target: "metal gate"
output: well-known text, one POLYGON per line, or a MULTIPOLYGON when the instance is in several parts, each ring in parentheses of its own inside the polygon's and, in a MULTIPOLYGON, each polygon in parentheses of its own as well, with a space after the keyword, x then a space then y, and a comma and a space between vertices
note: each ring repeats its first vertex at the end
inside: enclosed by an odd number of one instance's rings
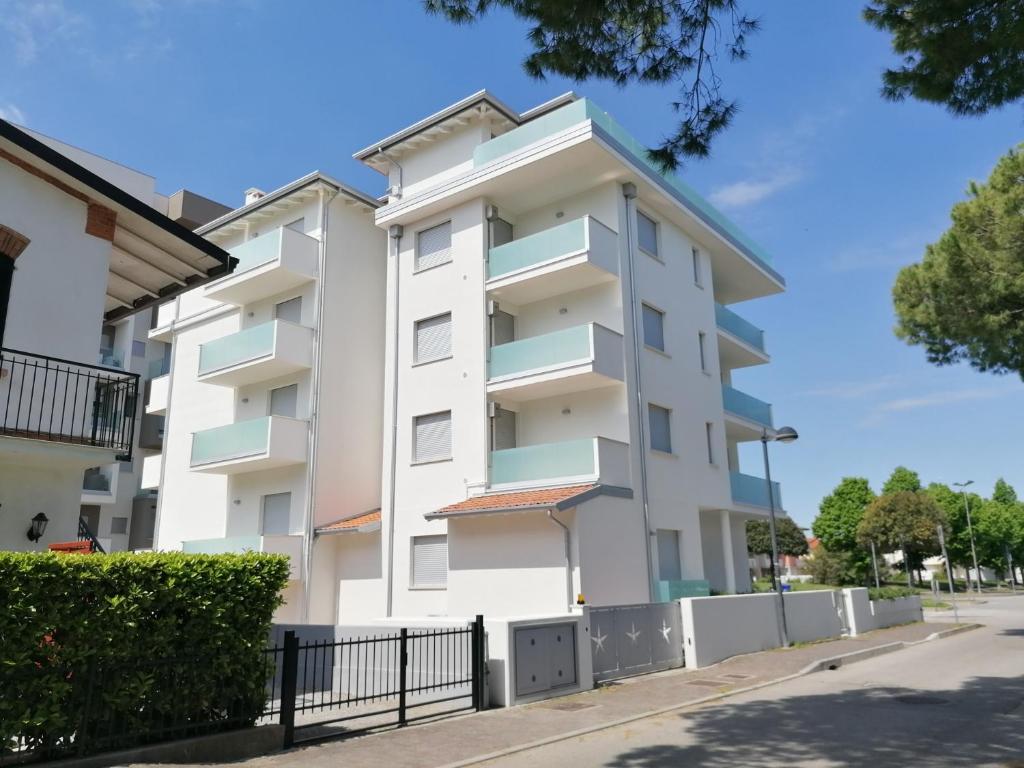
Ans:
POLYGON ((592 665, 595 682, 681 666, 684 664, 681 610, 678 602, 668 602, 593 608, 589 609, 589 623, 592 646, 592 665))
POLYGON ((357 733, 391 725, 403 726, 416 720, 431 719, 455 712, 485 707, 485 645, 482 616, 464 628, 400 629, 394 633, 301 643, 293 630, 285 631, 283 645, 267 651, 273 654, 275 671, 269 682, 270 703, 264 717, 278 716, 278 722, 285 726, 285 746, 357 733))

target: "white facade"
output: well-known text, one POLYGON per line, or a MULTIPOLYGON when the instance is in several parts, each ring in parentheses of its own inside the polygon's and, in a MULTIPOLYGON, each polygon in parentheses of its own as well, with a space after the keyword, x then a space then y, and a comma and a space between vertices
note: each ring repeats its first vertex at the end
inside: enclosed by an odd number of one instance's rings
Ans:
MULTIPOLYGON (((166 414, 167 426, 163 455, 148 461, 145 484, 160 487, 155 547, 200 552, 256 550, 289 554, 293 572, 278 619, 286 621, 334 622, 340 592, 344 600, 351 590, 339 590, 338 568, 354 578, 380 582, 379 563, 374 577, 372 551, 349 553, 346 536, 313 538, 317 527, 379 509, 383 362, 384 234, 372 224, 375 201, 320 174, 312 174, 211 223, 200 231, 240 260, 234 272, 161 306, 149 338, 173 343, 168 375, 154 381, 147 410, 166 414)), ((358 589, 355 601, 370 593, 358 589)))
POLYGON ((772 428, 770 406, 732 388, 734 370, 768 362, 760 331, 723 306, 779 292, 785 284, 748 240, 684 184, 649 167, 641 147, 593 103, 566 96, 520 117, 483 91, 355 155, 388 176, 389 200, 375 212, 377 225, 389 230, 384 470, 381 540, 387 616, 561 613, 581 595, 592 605, 644 602, 671 595, 689 580, 707 580, 714 591, 749 591, 745 521, 768 513, 765 480, 739 473, 736 444, 772 428), (420 338, 424 322, 431 330, 448 324, 447 339, 420 338), (448 551, 443 573, 433 561, 442 544, 448 551), (589 488, 554 502, 560 488, 589 488))
POLYGON ((146 336, 145 317, 132 317, 160 293, 171 294, 189 280, 199 282, 224 267, 227 257, 220 249, 192 235, 158 210, 168 200, 156 194, 150 177, 0 121, 0 321, 0 403, 0 548, 39 551, 50 544, 79 540, 79 516, 85 503, 98 522, 100 543, 122 549, 127 547, 132 498, 137 487, 133 472, 140 469, 141 391, 134 376, 160 350, 132 344, 146 336), (27 536, 31 519, 39 514, 49 519, 43 536, 35 542, 27 536), (92 467, 90 490, 86 493, 84 473, 92 467))

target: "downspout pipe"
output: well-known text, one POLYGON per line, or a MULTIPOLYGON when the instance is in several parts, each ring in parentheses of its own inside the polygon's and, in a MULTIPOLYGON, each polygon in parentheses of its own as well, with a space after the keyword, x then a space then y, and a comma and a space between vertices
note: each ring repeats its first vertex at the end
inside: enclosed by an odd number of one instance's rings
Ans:
POLYGON ((404 174, 402 166, 380 146, 376 151, 390 163, 394 165, 398 170, 398 181, 397 188, 390 185, 388 191, 390 196, 401 199, 404 182, 403 180, 404 174))
POLYGON ((547 517, 554 523, 561 528, 563 532, 566 579, 566 600, 568 609, 571 611, 574 603, 573 596, 572 563, 571 565, 571 532, 569 528, 557 518, 553 514, 554 510, 549 508, 547 511, 547 517))
POLYGON ((621 185, 626 209, 625 224, 627 271, 630 288, 629 299, 633 330, 633 355, 639 442, 640 485, 643 517, 643 540, 648 586, 648 601, 653 602, 655 598, 653 563, 651 555, 651 536, 647 460, 647 440, 645 426, 644 402, 642 368, 640 357, 642 348, 641 323, 635 273, 635 231, 637 186, 633 183, 628 182, 621 185))
POLYGON ((400 318, 399 298, 400 264, 399 257, 402 237, 404 233, 402 225, 396 224, 389 227, 389 238, 391 242, 389 271, 393 274, 391 294, 389 301, 392 308, 392 353, 391 406, 390 468, 387 513, 388 520, 386 594, 386 617, 393 615, 395 514, 398 429, 398 397, 400 318))
POLYGON ((318 250, 318 269, 316 287, 316 314, 315 339, 310 387, 310 432, 308 440, 308 452, 306 502, 303 543, 303 576, 302 623, 309 623, 315 525, 314 514, 318 456, 317 448, 319 427, 320 380, 322 367, 323 337, 323 323, 326 287, 326 270, 329 218, 329 206, 338 193, 337 189, 321 189, 320 228, 320 240, 318 250))

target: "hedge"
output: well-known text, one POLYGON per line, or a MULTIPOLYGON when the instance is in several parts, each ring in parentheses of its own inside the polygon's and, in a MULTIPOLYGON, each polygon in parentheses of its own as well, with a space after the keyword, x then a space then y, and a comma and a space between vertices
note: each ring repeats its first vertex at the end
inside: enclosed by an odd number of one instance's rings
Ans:
POLYGON ((869 588, 869 597, 871 601, 888 600, 893 600, 901 598, 914 596, 919 594, 917 590, 908 587, 894 586, 884 586, 886 587, 869 588))
POLYGON ((44 757, 71 748, 81 752, 121 747, 183 734, 168 729, 184 722, 194 734, 211 726, 251 724, 263 705, 267 673, 265 648, 274 610, 279 606, 289 571, 287 557, 258 554, 190 555, 179 553, 128 553, 82 555, 0 552, 0 755, 11 749, 29 749, 44 757))

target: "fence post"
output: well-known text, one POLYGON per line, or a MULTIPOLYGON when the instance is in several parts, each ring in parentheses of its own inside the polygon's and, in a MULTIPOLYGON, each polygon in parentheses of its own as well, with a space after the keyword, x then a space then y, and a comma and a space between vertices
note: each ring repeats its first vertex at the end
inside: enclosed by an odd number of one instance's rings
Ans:
POLYGON ((78 755, 83 757, 86 753, 89 731, 89 721, 91 713, 97 663, 95 658, 89 660, 87 671, 87 682, 86 693, 80 725, 76 738, 76 750, 78 755))
POLYGON ((402 627, 400 631, 399 676, 399 690, 398 723, 399 727, 407 725, 406 699, 408 654, 407 652, 408 632, 407 628, 402 627))
POLYGON ((486 671, 484 623, 482 615, 476 615, 472 628, 472 690, 473 706, 479 712, 487 707, 485 699, 486 693, 485 677, 486 671))
POLYGON ((282 662, 282 669, 280 715, 280 724, 284 726, 284 748, 293 747, 294 739, 295 710, 297 686, 298 640, 293 629, 284 632, 284 646, 282 662))

